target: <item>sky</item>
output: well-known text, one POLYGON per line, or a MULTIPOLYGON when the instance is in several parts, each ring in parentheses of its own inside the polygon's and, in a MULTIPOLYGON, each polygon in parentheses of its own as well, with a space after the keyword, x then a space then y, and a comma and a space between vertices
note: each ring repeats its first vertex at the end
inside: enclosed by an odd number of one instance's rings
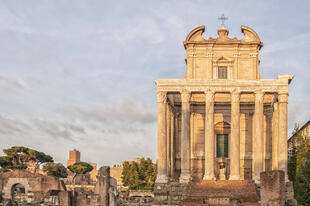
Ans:
POLYGON ((257 32, 264 44, 260 54, 260 71, 262 78, 275 79, 280 74, 295 74, 290 86, 288 126, 290 135, 296 122, 301 125, 310 119, 310 101, 309 88, 310 72, 309 68, 310 52, 310 2, 305 0, 296 2, 285 0, 264 1, 180 0, 117 0, 113 1, 97 0, 0 0, 0 150, 17 145, 23 145, 50 154, 56 162, 66 163, 69 150, 76 148, 81 152, 81 160, 95 162, 100 166, 119 164, 124 160, 130 160, 136 157, 149 157, 155 160, 157 148, 157 109, 155 80, 159 78, 184 78, 186 66, 184 61, 186 54, 182 43, 190 31, 201 25, 206 25, 205 38, 216 37, 221 24, 217 18, 223 13, 229 18, 226 22, 230 37, 242 38, 241 25, 249 26, 257 32))

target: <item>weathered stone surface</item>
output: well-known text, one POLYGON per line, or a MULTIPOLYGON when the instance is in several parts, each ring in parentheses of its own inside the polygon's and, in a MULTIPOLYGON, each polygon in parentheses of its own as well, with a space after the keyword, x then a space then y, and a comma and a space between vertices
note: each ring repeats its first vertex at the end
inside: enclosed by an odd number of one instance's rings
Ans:
POLYGON ((191 183, 189 191, 185 199, 179 205, 187 205, 185 206, 194 205, 204 204, 215 205, 237 205, 242 204, 240 205, 251 204, 257 204, 259 200, 259 197, 256 191, 256 187, 253 181, 228 180, 219 180, 215 181, 204 181, 197 183, 191 183))
POLYGON ((11 190, 13 186, 19 183, 25 187, 25 193, 31 193, 31 197, 32 201, 37 201, 42 200, 47 193, 51 190, 64 191, 65 189, 62 183, 56 178, 50 176, 46 176, 36 173, 37 174, 32 173, 22 170, 16 170, 12 171, 3 173, 0 174, 0 193, 2 193, 3 200, 7 200, 11 199, 11 190))
POLYGON ((171 183, 161 184, 156 183, 154 187, 154 205, 178 205, 188 192, 189 185, 185 183, 169 182, 171 183))
POLYGON ((66 191, 66 188, 63 182, 56 178, 39 174, 36 174, 21 170, 17 170, 0 174, 0 206, 2 202, 5 205, 12 200, 12 187, 17 184, 21 184, 25 189, 25 201, 31 205, 36 206, 42 205, 43 206, 116 206, 117 204, 116 197, 117 199, 117 181, 113 178, 110 177, 109 167, 102 167, 99 171, 98 180, 96 184, 95 192, 71 191, 66 191))
POLYGON ((276 170, 273 171, 263 172, 260 175, 260 187, 261 205, 264 206, 274 205, 275 206, 283 206, 285 205, 286 197, 285 175, 284 171, 276 170))

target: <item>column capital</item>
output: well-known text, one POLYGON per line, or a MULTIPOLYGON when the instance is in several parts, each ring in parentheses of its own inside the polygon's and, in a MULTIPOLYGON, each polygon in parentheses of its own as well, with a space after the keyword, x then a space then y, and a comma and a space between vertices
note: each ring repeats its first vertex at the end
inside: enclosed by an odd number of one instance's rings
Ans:
POLYGON ((258 102, 263 103, 264 97, 264 92, 262 90, 259 90, 255 91, 255 102, 258 102))
POLYGON ((163 91, 157 91, 157 102, 159 103, 163 103, 167 101, 167 92, 163 91))
POLYGON ((234 90, 231 94, 231 102, 240 102, 240 92, 235 90, 235 92, 234 90))
POLYGON ((213 102, 214 101, 215 91, 211 90, 206 90, 205 92, 204 90, 206 101, 209 102, 213 102))
POLYGON ((288 93, 279 93, 278 96, 278 102, 285 103, 289 102, 288 101, 288 93))
POLYGON ((189 102, 190 101, 191 93, 190 91, 186 90, 182 90, 181 93, 181 101, 184 102, 189 102))

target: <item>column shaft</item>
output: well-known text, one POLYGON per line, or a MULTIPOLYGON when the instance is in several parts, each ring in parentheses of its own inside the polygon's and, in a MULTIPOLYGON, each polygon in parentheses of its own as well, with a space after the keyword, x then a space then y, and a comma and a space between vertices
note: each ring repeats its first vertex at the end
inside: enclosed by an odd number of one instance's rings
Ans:
POLYGON ((287 179, 287 176, 287 129, 287 112, 288 94, 286 93, 281 93, 278 95, 279 107, 279 130, 278 135, 279 133, 279 139, 278 162, 278 169, 284 171, 287 179))
POLYGON ((171 136, 171 149, 170 147, 171 153, 171 158, 170 162, 171 160, 170 173, 171 177, 174 177, 174 173, 175 157, 175 115, 172 110, 171 117, 171 132, 170 130, 171 136))
POLYGON ((191 180, 190 167, 190 102, 189 104, 191 94, 187 91, 183 91, 181 94, 182 106, 182 110, 181 139, 181 171, 180 180, 178 180, 182 183, 187 183, 191 180))
POLYGON ((203 179, 206 180, 214 180, 215 178, 214 171, 215 157, 215 153, 214 149, 215 147, 214 126, 214 92, 212 91, 206 91, 205 94, 205 146, 205 162, 204 175, 203 179))
POLYGON ((171 160, 171 131, 170 133, 171 129, 171 112, 170 107, 167 103, 167 113, 166 117, 167 125, 166 130, 167 128, 167 145, 166 143, 167 151, 167 176, 170 177, 171 160))
POLYGON ((263 170, 264 160, 264 132, 263 134, 264 128, 264 123, 263 104, 264 94, 262 91, 258 91, 255 95, 255 136, 253 149, 254 151, 254 178, 255 182, 259 183, 260 179, 260 174, 263 170))
POLYGON ((156 183, 166 183, 168 182, 167 171, 167 149, 166 145, 167 141, 166 126, 166 105, 167 97, 166 92, 159 91, 158 93, 157 91, 158 111, 158 157, 157 164, 158 162, 157 169, 158 167, 156 183))
POLYGON ((229 150, 230 152, 230 175, 229 179, 232 180, 240 180, 240 97, 239 93, 234 92, 236 93, 232 93, 231 98, 231 134, 229 150))
POLYGON ((279 141, 278 141, 279 125, 278 127, 279 117, 278 102, 275 102, 273 106, 272 126, 272 170, 277 170, 278 168, 278 153, 279 141))

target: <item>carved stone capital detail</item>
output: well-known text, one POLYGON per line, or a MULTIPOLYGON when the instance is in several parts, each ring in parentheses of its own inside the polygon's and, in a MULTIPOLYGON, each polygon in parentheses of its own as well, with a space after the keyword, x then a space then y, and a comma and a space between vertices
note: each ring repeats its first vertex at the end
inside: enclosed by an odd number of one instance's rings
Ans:
POLYGON ((187 91, 188 90, 184 90, 182 91, 181 92, 181 101, 184 102, 189 102, 191 97, 191 92, 187 91))
POLYGON ((233 91, 231 94, 231 102, 240 102, 240 93, 237 91, 233 91))
POLYGON ((255 92, 255 102, 263 103, 264 97, 264 92, 260 90, 259 90, 255 92))
POLYGON ((214 100, 215 92, 212 90, 206 90, 205 92, 205 96, 206 102, 213 102, 214 100))
POLYGON ((163 91, 158 91, 157 94, 157 102, 160 103, 165 103, 167 100, 167 92, 163 91))
POLYGON ((279 93, 278 96, 278 102, 285 103, 289 102, 288 101, 288 93, 279 93))

